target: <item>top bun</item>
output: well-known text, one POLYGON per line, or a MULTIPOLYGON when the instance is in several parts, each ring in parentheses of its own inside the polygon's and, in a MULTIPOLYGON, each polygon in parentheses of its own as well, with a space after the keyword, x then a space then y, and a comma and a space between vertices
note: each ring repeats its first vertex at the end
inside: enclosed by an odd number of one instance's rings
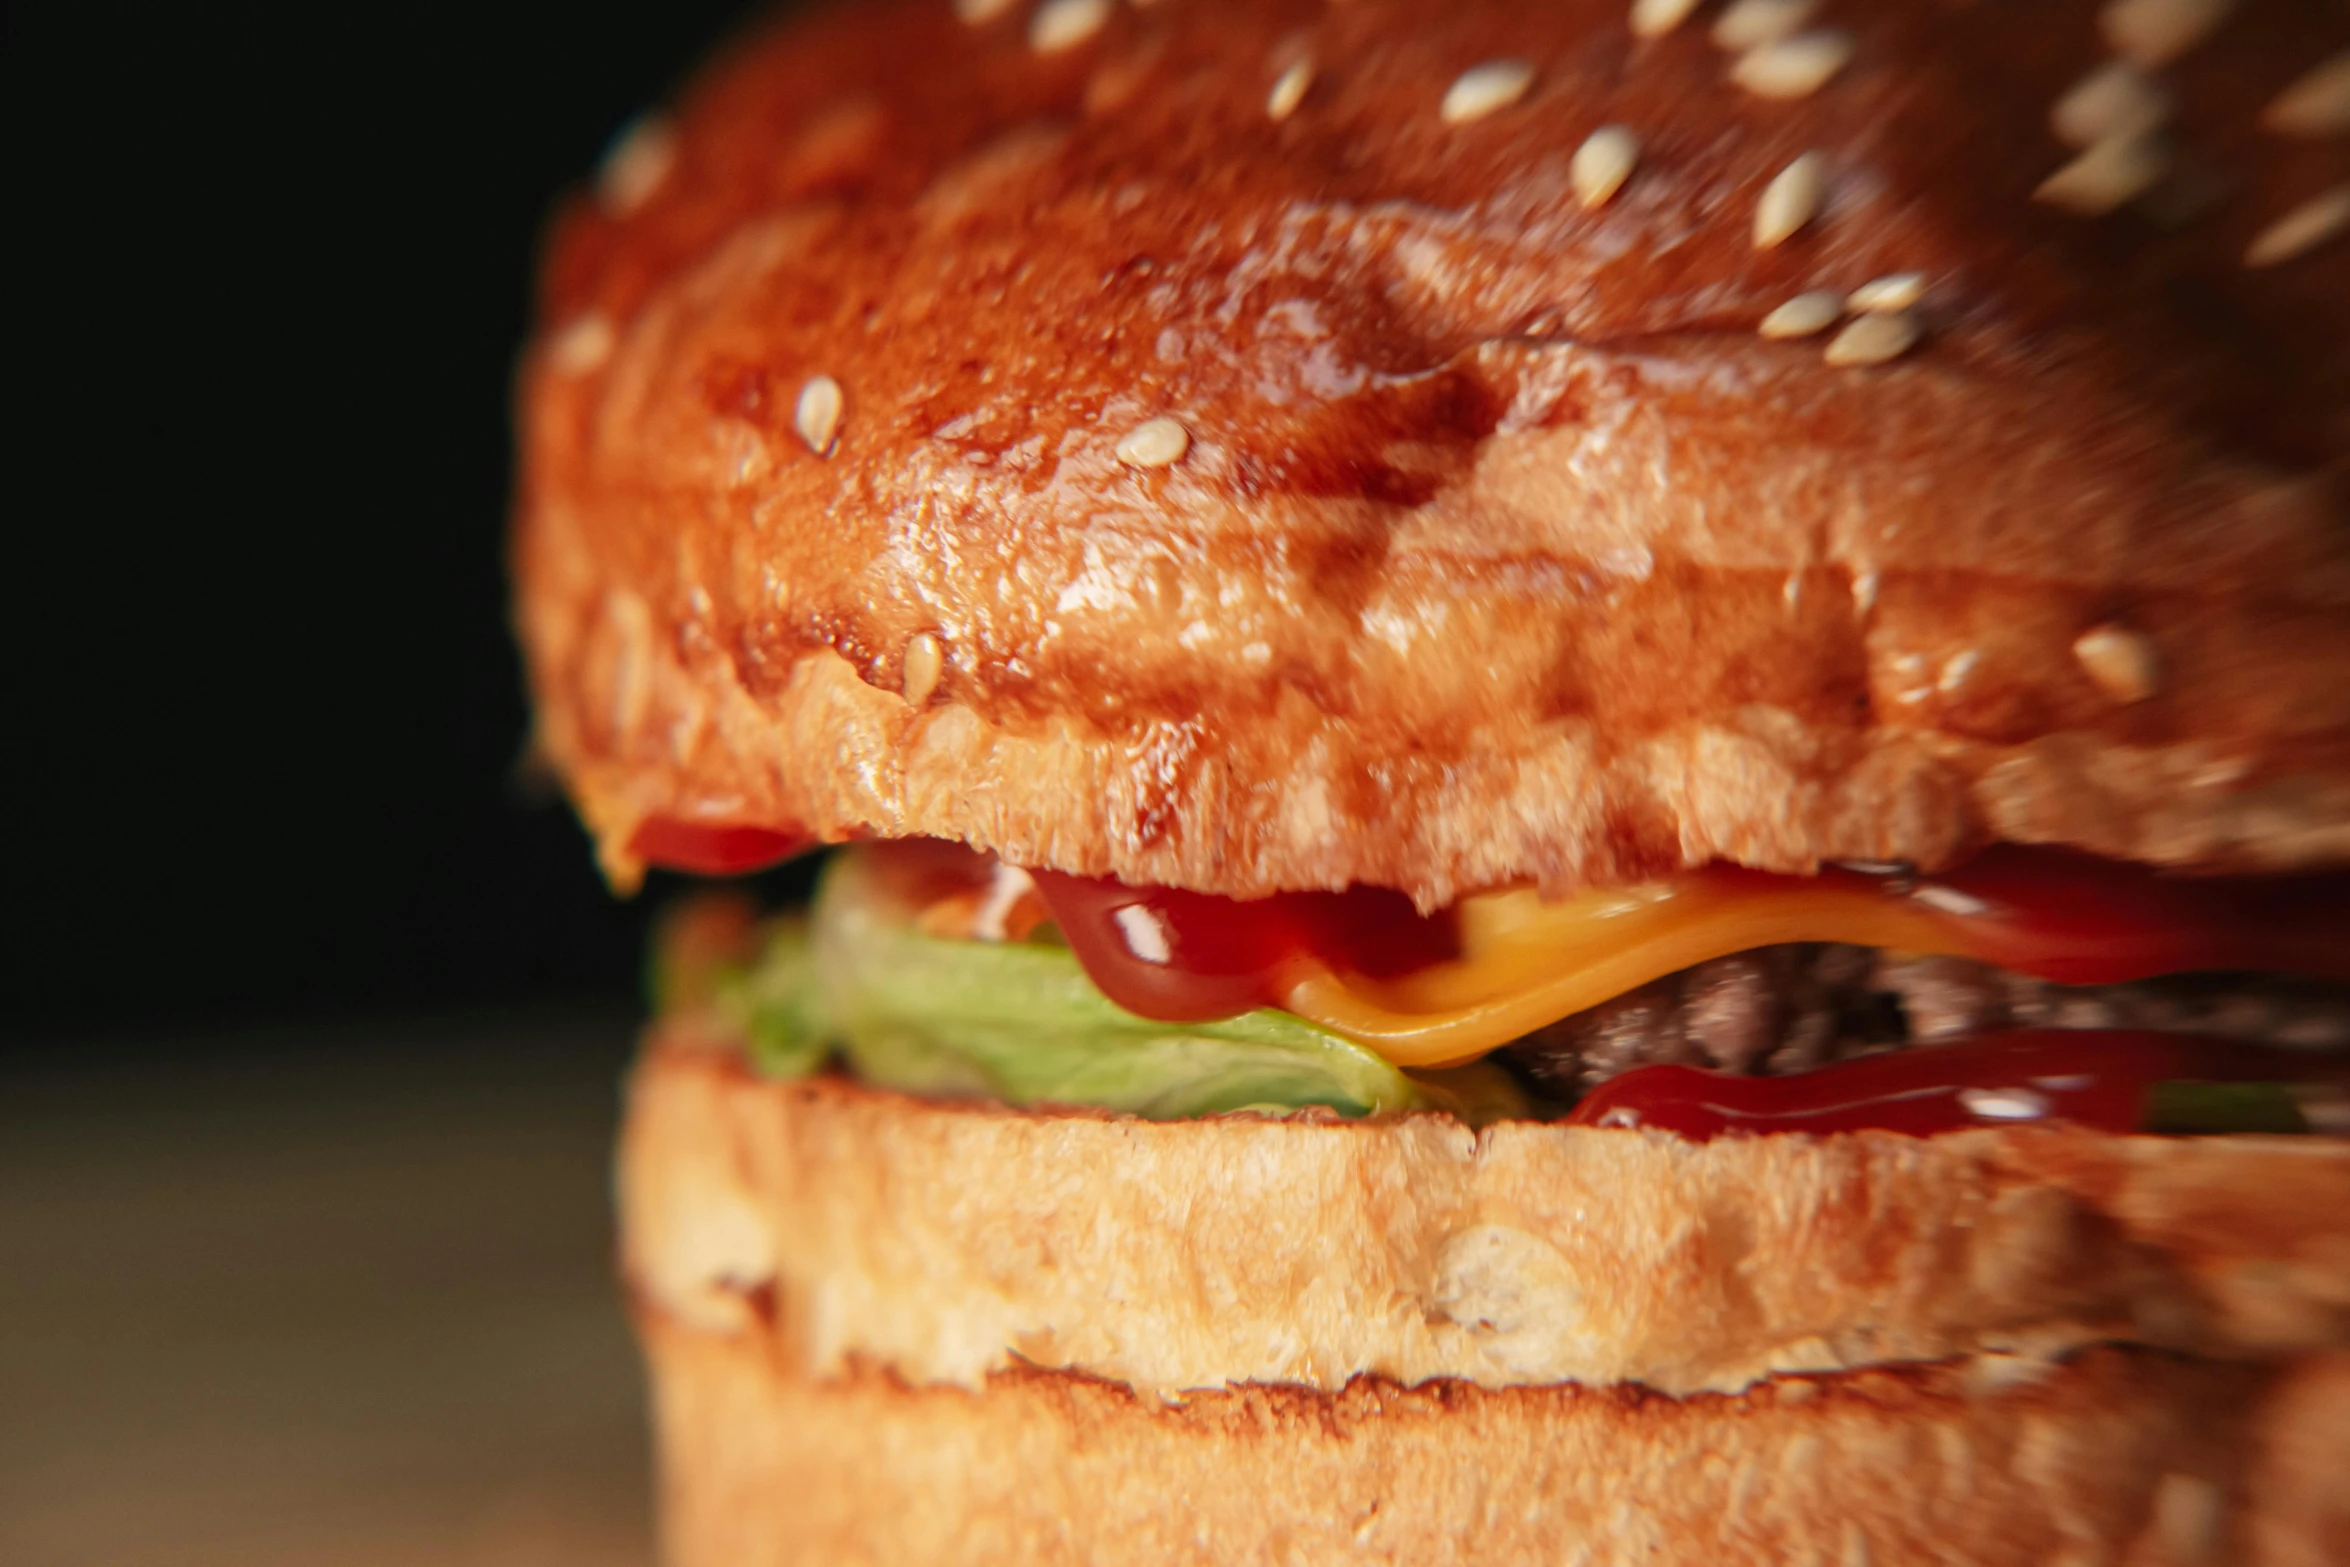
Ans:
POLYGON ((630 137, 555 227, 523 388, 518 613, 548 752, 625 883, 645 818, 962 840, 1016 862, 1238 895, 1370 882, 1435 905, 1488 884, 1617 882, 1715 858, 1798 872, 1837 858, 1945 863, 1992 839, 2054 843, 2199 871, 2350 862, 2350 171, 2344 13, 2282 0, 2018 0, 1867 6, 1602 0, 1445 4, 914 0, 831 9, 751 36, 630 137), (1909 305, 1802 337, 1763 326, 1794 296, 1863 304, 1909 305))

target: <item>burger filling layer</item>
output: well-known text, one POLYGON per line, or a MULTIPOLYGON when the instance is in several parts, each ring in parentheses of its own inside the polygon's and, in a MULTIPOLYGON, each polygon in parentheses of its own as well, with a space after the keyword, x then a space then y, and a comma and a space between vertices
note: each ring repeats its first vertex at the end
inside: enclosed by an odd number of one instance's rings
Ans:
POLYGON ((1640 888, 1550 900, 1527 888, 1473 898, 1430 918, 1389 892, 1295 895, 1248 902, 1016 870, 949 844, 862 844, 833 856, 807 918, 760 923, 738 902, 704 900, 673 917, 656 953, 655 1001, 674 1027, 714 1029, 776 1076, 811 1072, 837 1057, 864 1079, 916 1093, 1101 1107, 1160 1118, 1320 1107, 1342 1115, 1443 1107, 1474 1121, 1543 1114, 1707 1136, 1726 1131, 1884 1127, 1921 1133, 1989 1122, 2064 1118, 2121 1130, 2342 1130, 2350 1059, 2350 877, 2188 880, 2046 851, 1994 850, 1958 872, 1924 880, 1897 867, 1837 867, 1800 879, 1720 867, 1640 888))

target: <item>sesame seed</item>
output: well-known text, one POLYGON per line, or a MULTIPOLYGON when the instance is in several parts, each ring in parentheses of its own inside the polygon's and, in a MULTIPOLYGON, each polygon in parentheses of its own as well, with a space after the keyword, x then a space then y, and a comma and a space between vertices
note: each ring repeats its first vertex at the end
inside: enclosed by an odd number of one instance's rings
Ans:
POLYGON ((1981 665, 1981 652, 1971 647, 1959 652, 1946 660, 1935 681, 1936 690, 1946 696, 1955 695, 1963 690, 1981 665))
POLYGON ((2263 127, 2278 134, 2314 139, 2350 133, 2350 52, 2345 52, 2320 63, 2281 92, 2264 110, 2261 120, 2263 127))
POLYGON ((1794 99, 1804 97, 1819 89, 1848 64, 1855 49, 1850 35, 1839 30, 1821 29, 1766 43, 1741 55, 1730 70, 1733 81, 1750 92, 1770 99, 1794 99))
POLYGON ((597 201, 612 216, 625 216, 643 205, 665 180, 675 160, 676 136, 665 120, 647 114, 631 123, 616 139, 600 165, 597 180, 597 201))
POLYGON ((2350 183, 2331 188, 2300 204, 2260 232, 2246 250, 2244 261, 2248 267, 2263 268, 2294 260, 2341 234, 2350 224, 2350 183))
POLYGON ((2174 111, 2173 95, 2158 81, 2126 60, 2109 61, 2080 78, 2050 109, 2050 126, 2057 140, 2077 151, 2111 139, 2141 136, 2160 128, 2174 111))
POLYGON ((953 10, 958 19, 969 25, 977 26, 993 20, 1012 9, 1017 0, 954 0, 953 10))
POLYGON ((1440 118, 1447 124, 1460 124, 1478 120, 1520 100, 1530 88, 1534 74, 1532 65, 1524 60, 1502 59, 1481 63, 1462 73, 1446 91, 1440 109, 1440 118))
POLYGON ((1817 0, 1733 0, 1710 29, 1711 42, 1725 51, 1739 53, 1789 36, 1798 31, 1816 8, 1817 0))
POLYGON ((2028 1088, 1988 1089, 1983 1088, 1960 1089, 1958 1097, 1963 1106, 1978 1119, 2001 1121, 2035 1120, 2046 1116, 2051 1108, 2051 1101, 2044 1095, 2028 1088))
POLYGON ((829 375, 816 375, 803 385, 795 403, 794 426, 809 449, 820 456, 829 455, 835 444, 843 412, 844 400, 841 385, 829 375))
POLYGON ((943 651, 937 638, 929 632, 922 632, 909 639, 903 656, 901 689, 904 699, 909 705, 917 707, 924 705, 937 688, 943 672, 943 651))
POLYGON ((2150 189, 2169 169, 2169 157, 2159 137, 2153 135, 2116 136, 2092 145, 2044 180, 2032 194, 2037 201, 2088 217, 2108 213, 2150 189))
POLYGON ((1757 331, 1765 338, 1782 339, 1812 336, 1832 325, 1843 313, 1844 304, 1838 293, 1832 290, 1814 290, 1797 295, 1778 306, 1762 319, 1757 331))
POLYGON ((549 361, 557 372, 567 375, 583 375, 599 367, 609 356, 615 344, 615 335, 609 322, 599 313, 591 312, 574 320, 557 334, 549 346, 549 361))
POLYGON ((2234 0, 2107 0, 2098 17, 2100 30, 2113 54, 2144 68, 2160 67, 2178 58, 2208 37, 2233 8, 2234 0))
POLYGON ((1881 365, 1904 355, 1917 343, 1921 334, 1917 320, 1905 310, 1861 315, 1845 326, 1828 344, 1823 357, 1830 366, 1845 367, 1881 365))
POLYGON ((2138 703, 2153 695, 2160 684, 2159 656, 2151 637, 2108 623, 2085 632, 2073 642, 2073 652, 2087 675, 2109 698, 2124 704, 2138 703))
POLYGON ((1047 54, 1064 51, 1089 39, 1107 23, 1112 11, 1111 0, 1045 0, 1030 20, 1029 44, 1036 53, 1047 54))
POLYGON ((1174 418, 1162 416, 1150 419, 1132 429, 1118 441, 1114 450, 1119 461, 1130 466, 1145 468, 1167 467, 1181 459, 1188 450, 1191 437, 1186 427, 1174 418))
POLYGON ((1629 23, 1632 33, 1641 38, 1660 37, 1674 30, 1696 10, 1697 0, 1633 0, 1629 23))
POLYGON ((1603 206, 1620 190, 1635 168, 1640 150, 1637 136, 1623 125, 1607 125, 1594 130, 1574 152, 1570 166, 1570 179, 1580 203, 1587 211, 1603 206))
POLYGON ((1314 79, 1314 68, 1310 59, 1300 59, 1287 67, 1274 82, 1267 98, 1266 111, 1269 117, 1276 122, 1284 121, 1298 108, 1314 79))
POLYGON ((1808 151, 1795 158, 1769 182, 1758 201, 1754 219, 1753 242, 1756 249, 1773 249, 1811 222, 1818 212, 1825 193, 1826 157, 1818 151, 1808 151))
POLYGON ((1867 314, 1906 310, 1918 303, 1924 294, 1925 278, 1922 272, 1904 272, 1878 277, 1854 290, 1848 299, 1848 307, 1856 313, 1867 314))

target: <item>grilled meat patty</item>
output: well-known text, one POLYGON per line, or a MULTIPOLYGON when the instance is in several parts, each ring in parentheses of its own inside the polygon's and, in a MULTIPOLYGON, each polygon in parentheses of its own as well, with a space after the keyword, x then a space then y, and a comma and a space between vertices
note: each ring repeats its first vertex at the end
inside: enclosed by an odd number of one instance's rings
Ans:
POLYGON ((2006 1027, 2155 1029, 2300 1049, 2350 1048, 2350 986, 2240 974, 2196 974, 2109 985, 2069 987, 1962 958, 1912 955, 1841 944, 1788 944, 1718 958, 1673 974, 1535 1032, 1508 1048, 1507 1057, 1549 1093, 1572 1098, 1637 1065, 1676 1063, 1746 1074, 1783 1075, 1858 1055, 1960 1038, 2006 1027))

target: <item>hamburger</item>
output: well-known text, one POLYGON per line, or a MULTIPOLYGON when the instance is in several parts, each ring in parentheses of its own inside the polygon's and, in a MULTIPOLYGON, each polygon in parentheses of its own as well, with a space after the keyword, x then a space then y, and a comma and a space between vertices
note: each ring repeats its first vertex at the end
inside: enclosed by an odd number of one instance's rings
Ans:
POLYGON ((554 225, 521 389, 516 614, 548 757, 623 891, 653 866, 724 878, 832 845, 805 912, 709 898, 667 920, 618 1163, 623 1271, 652 1374, 670 1562, 2329 1562, 2350 1553, 2337 1465, 2350 1421, 2350 19, 2281 0, 1452 4, 895 0, 807 12, 751 32, 626 138, 554 225))

